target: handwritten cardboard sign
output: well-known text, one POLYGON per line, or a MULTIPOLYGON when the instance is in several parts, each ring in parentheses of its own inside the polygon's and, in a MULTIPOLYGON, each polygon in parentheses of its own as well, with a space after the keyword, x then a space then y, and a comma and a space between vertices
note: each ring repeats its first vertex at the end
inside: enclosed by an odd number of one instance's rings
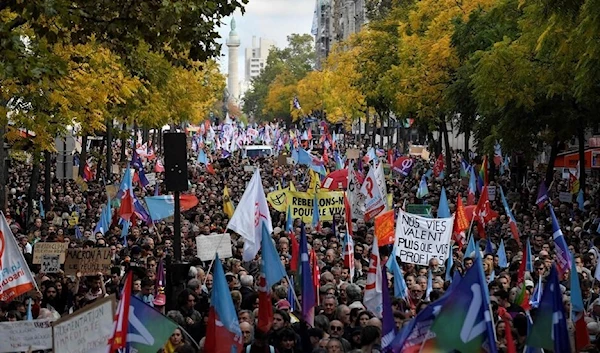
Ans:
POLYGON ((53 323, 52 328, 53 351, 64 353, 105 353, 109 351, 108 343, 113 333, 114 327, 115 295, 106 298, 100 299, 95 302, 72 314, 66 316, 53 323))
POLYGON ((197 252, 197 256, 203 261, 208 261, 212 260, 218 251, 219 258, 223 259, 232 257, 231 240, 230 234, 226 233, 225 234, 221 234, 201 235, 196 237, 197 252))
POLYGON ((0 322, 0 347, 0 353, 11 352, 21 352, 42 350, 52 349, 52 330, 50 320, 33 320, 31 321, 0 322))
POLYGON ((53 242, 39 242, 34 245, 33 252, 33 264, 41 264, 42 258, 45 255, 59 255, 59 260, 60 264, 65 263, 65 258, 66 252, 68 245, 67 243, 53 242))
POLYGON ((66 275, 74 275, 78 272, 81 272, 84 276, 91 275, 95 275, 99 272, 106 274, 110 273, 111 261, 111 253, 110 248, 92 248, 90 249, 68 249, 65 260, 64 270, 66 275))

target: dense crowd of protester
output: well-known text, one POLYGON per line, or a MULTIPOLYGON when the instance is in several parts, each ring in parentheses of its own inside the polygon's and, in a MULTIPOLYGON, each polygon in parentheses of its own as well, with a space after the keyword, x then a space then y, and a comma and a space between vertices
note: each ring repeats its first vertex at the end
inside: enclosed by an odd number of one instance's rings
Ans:
MULTIPOLYGON (((5 215, 24 255, 36 277, 41 293, 24 296, 9 303, 0 302, 0 320, 13 321, 25 319, 29 297, 33 299, 32 312, 35 318, 58 318, 110 294, 120 292, 125 271, 133 267, 135 276, 132 293, 179 324, 163 349, 165 353, 202 351, 207 324, 213 278, 209 269, 210 263, 196 258, 196 236, 225 232, 229 219, 223 211, 223 188, 227 186, 234 205, 238 203, 253 173, 243 170, 246 165, 260 166, 265 193, 293 183, 298 190, 306 190, 310 181, 305 166, 277 164, 277 156, 249 160, 236 153, 213 164, 215 172, 211 174, 191 156, 189 164, 190 193, 198 197, 199 205, 183 213, 181 231, 183 260, 191 264, 185 288, 173 298, 165 298, 164 289, 155 287, 157 272, 173 261, 174 229, 170 218, 150 225, 138 220, 123 240, 116 215, 108 233, 93 233, 107 199, 105 183, 97 180, 89 182, 85 192, 73 181, 65 183, 52 179, 52 199, 44 202, 45 213, 42 218, 38 204, 31 215, 26 214, 26 197, 31 165, 14 163, 9 170, 5 215), (33 250, 37 242, 66 242, 70 248, 109 247, 112 255, 111 273, 89 276, 41 273, 39 265, 32 265, 33 250), (75 211, 78 217, 77 226, 69 222, 75 211), (175 305, 167 310, 171 299, 175 305)), ((374 233, 374 223, 354 218, 352 225, 346 225, 343 215, 336 215, 334 222, 323 222, 317 229, 306 224, 307 240, 317 257, 320 270, 319 305, 315 312, 314 327, 308 327, 299 313, 297 304, 289 301, 287 280, 272 288, 274 312, 272 329, 267 333, 256 329, 260 258, 248 262, 242 262, 243 239, 232 233, 232 258, 223 260, 227 280, 238 315, 243 336, 245 352, 379 352, 381 336, 381 321, 365 308, 362 302, 374 233), (342 242, 347 226, 353 229, 355 269, 353 279, 343 261, 342 242)), ((589 176, 583 209, 577 202, 559 202, 558 194, 569 190, 568 182, 557 173, 548 192, 575 262, 584 300, 587 325, 592 344, 589 351, 598 350, 596 335, 600 333, 600 299, 594 275, 600 250, 598 181, 595 175, 589 176)), ((528 324, 524 309, 515 303, 517 292, 517 272, 523 256, 522 247, 513 238, 501 201, 497 198, 490 202, 499 215, 484 230, 492 245, 492 252, 486 251, 487 240, 478 241, 488 278, 498 349, 506 351, 506 331, 511 330, 517 349, 524 348, 528 324), (502 238, 505 244, 508 268, 500 268, 496 252, 502 238), (500 319, 509 316, 508 324, 500 319)), ((504 175, 490 175, 490 185, 502 186, 517 221, 522 240, 530 238, 534 272, 527 273, 526 286, 531 298, 553 264, 554 248, 549 211, 536 205, 540 180, 533 172, 524 180, 516 180, 507 169, 504 175)), ((463 154, 455 150, 451 172, 442 179, 433 177, 427 179, 429 195, 421 200, 416 195, 421 176, 433 167, 433 161, 418 159, 411 175, 404 177, 392 171, 387 178, 387 191, 393 195, 394 208, 423 203, 431 204, 435 216, 442 185, 447 192, 450 210, 454 212, 459 194, 466 198, 468 183, 458 175, 463 154)), ((394 320, 398 330, 445 291, 450 283, 445 279, 446 264, 433 260, 428 267, 402 263, 403 276, 408 289, 408 298, 392 298, 394 320), (429 289, 427 275, 430 269, 434 279, 429 289)), ((272 210, 273 237, 283 265, 290 271, 291 247, 290 236, 300 237, 300 219, 295 220, 293 235, 286 232, 286 214, 272 210)), ((455 245, 452 252, 454 266, 452 270, 462 272, 473 264, 472 255, 455 245)), ((154 194, 154 187, 141 188, 138 184, 134 192, 139 200, 154 194)), ((568 274, 561 282, 565 307, 570 307, 568 274)), ((381 247, 382 262, 386 263, 392 247, 381 247)), ((154 160, 145 164, 147 172, 154 171, 154 160)), ((481 239, 476 226, 470 230, 476 240, 481 239)), ((119 149, 116 145, 113 154, 116 162, 119 158, 119 149)), ((393 289, 393 276, 389 274, 389 288, 393 289)), ((476 157, 468 163, 475 165, 481 161, 476 157)), ((167 193, 162 184, 158 184, 161 194, 167 193)), ((571 337, 574 341, 574 328, 571 324, 571 337)), ((333 160, 328 167, 335 170, 333 160)), ((370 167, 365 163, 363 173, 370 167)), ((44 181, 42 172, 40 192, 44 181)))

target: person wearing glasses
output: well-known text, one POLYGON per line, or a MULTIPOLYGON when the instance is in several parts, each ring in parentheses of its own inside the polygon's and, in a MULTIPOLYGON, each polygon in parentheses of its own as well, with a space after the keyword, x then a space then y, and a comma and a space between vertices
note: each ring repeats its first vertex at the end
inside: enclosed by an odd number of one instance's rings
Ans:
POLYGON ((329 329, 329 333, 330 339, 337 339, 341 344, 343 348, 343 351, 347 351, 351 350, 351 346, 349 342, 344 338, 343 337, 345 330, 344 331, 344 326, 342 322, 338 320, 332 320, 330 323, 329 329))

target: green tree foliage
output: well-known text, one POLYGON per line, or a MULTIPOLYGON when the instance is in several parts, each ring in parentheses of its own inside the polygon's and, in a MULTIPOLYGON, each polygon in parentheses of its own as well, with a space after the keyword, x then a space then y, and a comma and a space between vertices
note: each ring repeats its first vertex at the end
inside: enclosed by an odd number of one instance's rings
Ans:
POLYGON ((290 104, 295 92, 294 85, 315 68, 314 38, 308 34, 301 35, 293 34, 288 37, 288 44, 284 49, 273 48, 269 54, 266 65, 259 75, 252 80, 252 88, 245 93, 243 111, 249 116, 263 120, 271 120, 290 116, 290 104), (275 91, 270 94, 271 88, 275 91))

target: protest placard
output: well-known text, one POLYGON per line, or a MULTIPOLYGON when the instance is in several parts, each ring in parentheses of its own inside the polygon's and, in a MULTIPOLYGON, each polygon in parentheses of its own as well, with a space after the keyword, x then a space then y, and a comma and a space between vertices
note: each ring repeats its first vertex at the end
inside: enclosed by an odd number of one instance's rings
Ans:
POLYGON ((212 260, 218 251, 219 258, 228 258, 232 257, 231 240, 230 234, 226 233, 225 234, 221 234, 201 235, 196 237, 197 257, 204 261, 208 261, 212 260))
POLYGON ((495 201, 496 197, 496 186, 492 185, 488 185, 488 197, 490 201, 495 201))
POLYGON ((358 149, 347 149, 346 154, 347 158, 350 159, 358 159, 360 156, 360 150, 358 149))
POLYGON ((154 186, 156 183, 156 173, 147 173, 145 175, 148 181, 148 186, 154 186))
POLYGON ((432 207, 431 205, 419 204, 408 204, 407 207, 407 212, 412 214, 419 215, 427 217, 432 217, 432 207))
POLYGON ((61 318, 52 324, 52 331, 53 351, 64 353, 106 353, 109 349, 108 341, 112 337, 114 326, 115 295, 106 298, 100 299, 93 303, 74 313, 61 318))
MULTIPOLYGON (((319 217, 320 221, 329 221, 333 220, 333 215, 338 214, 343 214, 344 210, 344 193, 335 191, 320 191, 315 194, 318 202, 319 217)), ((314 207, 315 193, 298 192, 288 191, 287 194, 287 201, 292 213, 292 218, 301 218, 306 223, 311 223, 313 219, 313 211, 314 207)))
POLYGON ((571 193, 569 192, 560 192, 559 195, 559 200, 562 202, 571 203, 573 199, 573 197, 571 193))
POLYGON ((31 321, 0 322, 0 353, 17 352, 21 352, 42 350, 52 349, 52 328, 49 320, 33 320, 31 321))
POLYGON ((449 244, 453 226, 453 217, 435 219, 422 217, 399 210, 396 226, 396 256, 400 257, 402 262, 428 266, 431 258, 438 258, 441 264, 451 255, 449 244))
POLYGON ((43 255, 59 255, 59 260, 60 264, 65 263, 65 258, 66 252, 68 245, 67 243, 53 242, 39 242, 34 245, 33 252, 33 264, 41 264, 42 259, 43 255))
POLYGON ((90 275, 95 275, 99 272, 106 274, 110 272, 111 262, 111 253, 110 248, 92 248, 90 249, 68 249, 65 260, 64 271, 66 275, 74 275, 78 272, 82 272, 83 276, 90 275))
POLYGON ((50 273, 58 273, 60 270, 59 255, 48 254, 44 254, 42 258, 41 267, 41 273, 49 274, 50 273))
POLYGON ((245 166, 244 167, 244 171, 247 172, 254 172, 255 168, 256 168, 255 166, 247 165, 245 166))

